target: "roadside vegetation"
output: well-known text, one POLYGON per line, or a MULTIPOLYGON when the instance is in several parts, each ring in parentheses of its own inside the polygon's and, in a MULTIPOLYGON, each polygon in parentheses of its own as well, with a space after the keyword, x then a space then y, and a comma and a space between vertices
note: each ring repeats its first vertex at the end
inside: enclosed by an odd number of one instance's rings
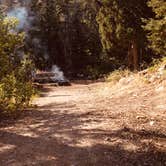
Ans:
POLYGON ((18 20, 14 18, 9 19, 7 18, 2 18, 4 17, 0 18, 0 73, 0 114, 7 114, 9 115, 17 112, 22 110, 23 109, 28 106, 32 96, 34 93, 34 91, 31 80, 31 76, 32 66, 33 68, 32 62, 29 58, 22 50, 22 49, 24 45, 24 33, 20 33, 16 31, 16 28, 18 24, 18 20))
MULTIPOLYGON (((122 78, 126 78, 134 79, 132 76, 141 71, 147 69, 149 74, 155 72, 161 63, 165 63, 162 59, 166 54, 166 18, 166 2, 162 0, 141 0, 137 1, 99 0, 91 0, 93 1, 83 0, 78 1, 70 0, 66 1, 62 0, 34 1, 21 1, 16 2, 3 0, 0 5, 0 113, 5 112, 9 113, 21 110, 29 104, 34 92, 32 81, 32 72, 34 69, 41 70, 49 69, 55 64, 59 66, 69 78, 76 79, 96 79, 105 77, 107 81, 115 83, 121 81, 123 82, 122 78)), ((149 78, 146 73, 143 79, 147 82, 149 78)))
POLYGON ((131 80, 132 81, 141 80, 145 83, 152 83, 157 79, 161 81, 165 80, 166 78, 166 57, 159 59, 154 59, 150 65, 149 66, 149 67, 141 71, 137 71, 133 72, 129 70, 116 70, 107 75, 105 78, 106 81, 112 84, 117 84, 115 83, 122 82, 122 84, 124 80, 128 81, 129 84, 131 80))

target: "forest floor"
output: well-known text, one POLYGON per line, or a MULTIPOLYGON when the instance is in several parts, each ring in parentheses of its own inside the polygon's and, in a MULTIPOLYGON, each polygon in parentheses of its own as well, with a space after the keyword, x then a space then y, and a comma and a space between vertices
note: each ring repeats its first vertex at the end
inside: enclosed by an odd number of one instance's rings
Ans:
POLYGON ((14 120, 9 123, 1 122, 0 131, 0 166, 145 166, 162 166, 166 165, 166 93, 165 82, 162 88, 152 84, 130 84, 122 86, 118 84, 113 86, 108 83, 101 82, 97 83, 75 82, 72 86, 66 87, 57 87, 45 86, 39 98, 35 99, 34 103, 38 106, 34 109, 25 111, 18 119, 14 120))

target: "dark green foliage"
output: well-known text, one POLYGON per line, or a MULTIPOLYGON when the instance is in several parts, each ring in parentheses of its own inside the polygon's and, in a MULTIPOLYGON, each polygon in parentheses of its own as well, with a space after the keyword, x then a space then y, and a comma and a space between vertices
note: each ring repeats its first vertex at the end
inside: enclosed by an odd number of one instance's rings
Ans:
POLYGON ((17 33, 15 30, 16 26, 18 22, 16 19, 12 18, 3 18, 3 16, 0 20, 0 74, 0 113, 9 113, 12 111, 17 111, 28 105, 32 95, 33 95, 34 91, 32 86, 31 79, 32 64, 28 57, 24 56, 23 57, 23 52, 21 52, 23 47, 24 34, 22 33, 17 33))
POLYGON ((97 17, 97 18, 99 25, 99 29, 103 47, 105 52, 111 57, 115 57, 118 61, 118 58, 121 64, 125 64, 130 63, 128 55, 131 50, 133 46, 131 45, 135 44, 136 46, 135 51, 138 57, 137 56, 138 61, 142 58, 143 54, 142 56, 143 49, 145 53, 146 43, 146 36, 142 26, 143 25, 142 18, 147 18, 151 15, 151 11, 148 7, 145 0, 132 1, 132 0, 128 1, 110 0, 104 0, 106 1, 102 1, 97 17))
POLYGON ((166 56, 166 2, 163 0, 150 0, 148 4, 150 8, 151 7, 152 7, 154 14, 155 12, 155 17, 148 20, 146 20, 146 22, 145 31, 146 29, 148 33, 147 37, 150 43, 150 48, 151 48, 159 55, 166 56))
MULTIPOLYGON (((165 2, 162 0, 152 0, 147 3, 147 0, 139 0, 135 1, 131 0, 127 1, 123 0, 46 0, 48 1, 41 0, 33 0, 29 5, 28 3, 29 15, 33 18, 31 22, 31 27, 28 33, 28 37, 26 39, 26 47, 24 47, 25 51, 31 53, 31 58, 34 62, 37 68, 42 69, 52 68, 50 67, 55 64, 61 67, 65 72, 65 74, 70 74, 74 76, 78 74, 84 74, 85 76, 94 75, 98 75, 120 68, 124 68, 126 67, 133 70, 137 70, 144 67, 144 64, 148 64, 156 54, 160 54, 165 55, 165 2), (155 55, 153 54, 151 49, 155 50, 155 55), (148 41, 151 43, 149 48, 148 41)), ((9 0, 8 7, 10 8, 12 0, 9 0)), ((4 58, 2 63, 7 63, 4 58)))
POLYGON ((91 3, 89 2, 84 3, 75 1, 60 1, 50 0, 46 2, 40 3, 34 1, 31 7, 35 13, 37 26, 35 27, 36 31, 30 31, 31 38, 37 38, 40 40, 40 44, 44 46, 45 51, 44 50, 42 54, 41 52, 35 53, 36 63, 40 67, 42 59, 45 64, 45 66, 50 67, 54 64, 56 64, 61 67, 67 72, 72 73, 81 73, 86 71, 86 67, 90 65, 92 67, 96 65, 100 58, 99 57, 102 49, 99 35, 98 30, 98 26, 96 20, 96 12, 91 3), (44 60, 44 53, 46 52, 48 56, 48 60, 44 60))

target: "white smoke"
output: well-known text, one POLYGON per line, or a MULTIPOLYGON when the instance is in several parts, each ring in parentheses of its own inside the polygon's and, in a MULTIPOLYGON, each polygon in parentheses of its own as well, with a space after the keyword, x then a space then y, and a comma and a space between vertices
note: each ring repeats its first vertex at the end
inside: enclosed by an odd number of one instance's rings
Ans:
MULTIPOLYGON (((36 28, 33 24, 33 21, 34 23, 36 17, 32 11, 30 10, 29 6, 32 0, 20 0, 22 1, 14 0, 15 4, 12 5, 12 6, 7 13, 7 17, 13 17, 17 19, 18 19, 19 23, 17 27, 17 30, 20 30, 25 32, 27 39, 29 36, 29 31, 36 28)), ((33 47, 34 45, 35 50, 42 50, 43 54, 45 59, 48 60, 49 56, 47 52, 47 51, 46 47, 42 44, 40 39, 38 38, 33 38, 32 41, 33 47)), ((67 80, 64 75, 64 74, 57 65, 53 65, 51 71, 54 75, 53 79, 55 80, 62 81, 67 80)), ((20 54, 21 56, 21 53, 20 54)))
POLYGON ((57 65, 53 65, 51 71, 53 74, 54 72, 54 77, 52 78, 59 81, 63 81, 67 79, 65 78, 64 74, 57 65))
POLYGON ((20 7, 16 8, 15 6, 15 8, 11 10, 7 13, 7 17, 14 17, 18 19, 19 23, 17 27, 18 30, 20 30, 24 29, 26 29, 24 28, 29 26, 28 17, 28 12, 26 8, 24 7, 20 7))

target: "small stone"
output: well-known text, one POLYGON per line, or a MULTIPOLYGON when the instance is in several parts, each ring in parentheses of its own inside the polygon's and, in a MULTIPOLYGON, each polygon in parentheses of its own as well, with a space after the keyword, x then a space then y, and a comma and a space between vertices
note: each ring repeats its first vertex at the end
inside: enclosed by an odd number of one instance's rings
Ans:
POLYGON ((150 126, 153 126, 155 123, 155 121, 150 121, 150 126))
POLYGON ((144 116, 136 116, 136 119, 146 119, 146 117, 144 116))

